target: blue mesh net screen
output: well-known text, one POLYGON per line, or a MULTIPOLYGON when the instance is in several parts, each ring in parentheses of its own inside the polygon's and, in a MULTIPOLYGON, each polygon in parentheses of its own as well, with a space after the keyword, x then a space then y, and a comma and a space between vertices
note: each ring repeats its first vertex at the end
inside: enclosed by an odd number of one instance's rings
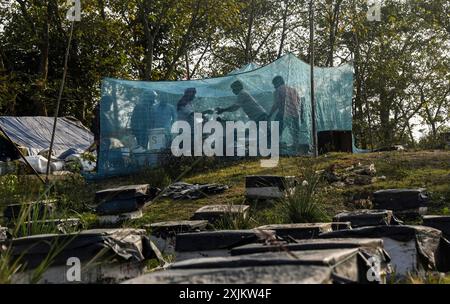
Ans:
MULTIPOLYGON (((102 98, 100 106, 100 141, 98 171, 99 175, 110 175, 131 173, 149 166, 157 166, 162 156, 170 152, 171 141, 177 135, 171 133, 171 125, 178 120, 185 120, 192 124, 192 112, 207 112, 203 115, 205 120, 233 121, 266 120, 275 101, 279 106, 269 120, 279 121, 282 132, 280 138, 280 155, 296 155, 309 153, 312 141, 311 130, 310 75, 310 66, 290 53, 269 64, 255 69, 247 68, 241 73, 233 73, 222 77, 198 80, 178 81, 132 81, 107 78, 102 81, 102 98), (230 86, 239 79, 245 94, 236 95, 230 86), (225 112, 218 112, 218 108, 224 109, 237 103, 243 106, 225 112), (273 79, 280 75, 284 84, 275 89, 273 79), (186 98, 186 89, 195 88, 195 98, 186 98), (257 105, 248 106, 244 104, 251 98, 257 105)), ((344 131, 351 131, 352 125, 353 68, 349 64, 338 67, 330 68, 315 68, 315 90, 317 131, 339 130, 344 131)))

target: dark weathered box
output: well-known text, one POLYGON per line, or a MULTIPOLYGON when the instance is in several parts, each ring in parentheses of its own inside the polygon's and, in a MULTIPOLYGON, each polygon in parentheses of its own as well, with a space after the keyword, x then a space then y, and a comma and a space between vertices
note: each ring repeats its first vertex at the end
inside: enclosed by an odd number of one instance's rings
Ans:
POLYGON ((156 257, 144 230, 132 229, 95 229, 69 234, 60 235, 56 234, 37 235, 10 240, 12 250, 11 255, 13 259, 21 257, 21 261, 26 265, 25 270, 14 275, 13 283, 28 283, 35 270, 55 247, 58 250, 52 260, 51 266, 44 271, 38 283, 115 283, 142 275, 145 269, 145 260, 156 257), (80 262, 81 272, 81 282, 72 282, 67 278, 68 260, 74 258, 80 262))
MULTIPOLYGON (((378 238, 333 238, 329 239, 318 239, 298 240, 294 243, 288 243, 280 242, 277 244, 254 243, 241 246, 231 249, 231 255, 241 255, 266 252, 289 251, 317 250, 330 249, 364 248, 369 249, 378 250, 380 254, 384 254, 383 247, 383 240, 378 238)), ((384 259, 387 259, 385 255, 384 259)))
POLYGON ((104 215, 100 215, 97 217, 99 224, 104 225, 104 227, 116 227, 119 225, 123 224, 124 222, 133 220, 138 219, 143 217, 143 213, 141 209, 136 211, 128 212, 118 214, 104 215))
MULTIPOLYGON (((266 266, 291 265, 310 265, 330 267, 337 280, 342 280, 348 282, 367 282, 367 277, 366 275, 369 268, 368 264, 364 262, 364 259, 359 249, 355 248, 349 249, 335 249, 313 250, 297 251, 267 252, 236 256, 222 257, 211 257, 192 259, 173 263, 169 268, 172 269, 206 269, 229 268, 259 267, 266 266)), ((380 280, 383 281, 381 277, 383 273, 380 273, 380 280)))
POLYGON ((255 229, 270 230, 275 231, 276 235, 283 237, 290 237, 294 239, 308 239, 316 237, 321 233, 326 232, 332 231, 332 223, 298 223, 294 224, 277 224, 267 225, 261 226, 255 229))
POLYGON ((106 201, 135 199, 138 198, 149 200, 153 199, 159 191, 159 189, 152 187, 148 184, 143 184, 139 185, 130 185, 107 189, 96 192, 95 197, 95 202, 100 203, 106 201))
POLYGON ((362 227, 369 226, 390 225, 393 217, 392 211, 388 210, 380 210, 364 209, 359 210, 341 212, 333 217, 333 221, 347 221, 351 223, 352 228, 362 227))
POLYGON ((333 222, 331 223, 333 232, 334 231, 337 230, 351 229, 351 222, 345 221, 347 222, 341 221, 337 221, 339 222, 333 222))
POLYGON ((159 193, 159 189, 151 187, 147 184, 140 185, 131 185, 97 191, 95 199, 98 204, 96 208, 96 213, 101 216, 118 215, 131 213, 135 213, 140 210, 154 198, 159 193))
POLYGON ((275 266, 259 266, 232 268, 194 269, 172 269, 154 272, 123 282, 125 284, 329 284, 333 283, 332 268, 324 266, 302 265, 277 265, 275 266))
POLYGON ((245 217, 248 215, 248 211, 250 207, 247 205, 208 205, 200 208, 195 212, 191 219, 194 220, 206 220, 211 223, 213 223, 225 216, 241 216, 245 217))
POLYGON ((429 200, 428 194, 427 194, 425 189, 420 188, 418 189, 394 189, 380 190, 373 193, 373 204, 374 208, 392 210, 394 213, 394 215, 409 214, 423 214, 426 212, 429 200))
POLYGON ((96 208, 96 213, 99 215, 116 215, 126 213, 134 212, 142 209, 146 204, 147 200, 144 196, 140 198, 133 198, 117 200, 113 200, 105 201, 99 204, 96 208))
POLYGON ((427 216, 423 216, 423 224, 426 226, 432 227, 441 230, 444 235, 448 238, 450 238, 450 216, 432 215, 425 215, 427 216))
POLYGON ((296 184, 296 180, 294 176, 280 176, 268 175, 266 176, 246 176, 245 183, 246 193, 246 197, 252 199, 279 199, 285 197, 288 193, 292 193, 294 191, 296 184))
POLYGON ((42 200, 44 201, 35 202, 20 204, 12 204, 5 207, 3 215, 6 221, 7 222, 11 222, 26 214, 26 219, 30 218, 35 219, 44 219, 50 217, 54 214, 55 208, 55 200, 42 200))
POLYGON ((201 231, 205 230, 209 222, 205 220, 198 220, 194 221, 170 221, 154 223, 145 226, 151 229, 151 234, 159 237, 163 237, 163 238, 175 235, 180 233, 195 232, 201 231))
POLYGON ((51 219, 45 220, 27 221, 20 227, 18 232, 21 236, 25 236, 33 234, 33 232, 36 229, 44 231, 57 231, 60 233, 69 233, 75 231, 82 230, 82 221, 78 218, 67 218, 65 219, 51 219))
POLYGON ((246 244, 258 242, 259 238, 257 232, 253 230, 223 230, 219 231, 211 231, 177 234, 176 237, 175 248, 177 261, 193 258, 209 256, 225 256, 229 255, 232 248, 246 244))
POLYGON ((197 232, 205 230, 209 222, 205 220, 199 220, 197 221, 172 221, 155 223, 143 226, 146 228, 151 229, 151 233, 150 238, 162 253, 171 254, 175 252, 176 235, 182 233, 197 232))
POLYGON ((399 225, 397 226, 382 226, 364 227, 348 230, 335 231, 322 234, 318 237, 327 239, 334 238, 380 238, 383 240, 384 248, 391 258, 391 264, 398 276, 404 276, 419 271, 427 271, 436 270, 445 272, 449 270, 442 265, 450 265, 450 259, 448 255, 444 254, 442 232, 434 228, 422 226, 418 226, 399 225))

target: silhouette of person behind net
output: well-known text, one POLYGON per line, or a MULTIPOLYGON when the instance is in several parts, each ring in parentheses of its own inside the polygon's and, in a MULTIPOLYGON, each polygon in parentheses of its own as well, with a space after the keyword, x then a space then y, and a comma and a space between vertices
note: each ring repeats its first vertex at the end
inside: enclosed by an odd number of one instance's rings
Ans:
POLYGON ((131 119, 131 130, 137 141, 138 145, 146 149, 148 148, 148 141, 149 131, 152 127, 152 119, 151 121, 152 114, 152 110, 154 103, 158 100, 158 95, 155 91, 151 90, 152 91, 145 92, 139 100, 135 107, 134 107, 131 119))
POLYGON ((300 117, 301 119, 301 123, 304 123, 303 114, 303 104, 302 104, 296 89, 286 85, 284 79, 280 76, 275 76, 272 81, 275 89, 273 106, 269 114, 269 118, 277 111, 274 121, 279 121, 279 137, 280 139, 285 128, 287 127, 293 139, 295 149, 298 149, 300 144, 300 117))

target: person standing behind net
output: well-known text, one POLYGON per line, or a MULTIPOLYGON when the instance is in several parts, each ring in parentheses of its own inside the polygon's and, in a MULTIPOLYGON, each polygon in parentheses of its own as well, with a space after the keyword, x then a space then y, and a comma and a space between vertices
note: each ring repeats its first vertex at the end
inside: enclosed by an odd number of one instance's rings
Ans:
POLYGON ((192 103, 195 98, 196 93, 196 89, 194 88, 187 88, 184 92, 184 94, 178 102, 177 105, 177 120, 183 121, 187 121, 191 126, 191 128, 194 124, 194 108, 193 103, 192 103))
POLYGON ((270 117, 277 111, 274 121, 279 121, 279 124, 280 140, 285 127, 287 127, 293 139, 295 149, 300 148, 300 117, 302 125, 304 123, 303 112, 303 105, 300 100, 297 90, 286 85, 284 79, 280 76, 275 76, 272 81, 275 89, 274 96, 274 102, 271 110, 268 117, 270 117))
POLYGON ((159 103, 155 104, 152 109, 152 115, 151 120, 152 124, 152 128, 159 129, 164 129, 165 143, 166 147, 170 141, 171 137, 171 129, 172 125, 176 120, 176 111, 174 106, 168 103, 166 99, 160 99, 159 103))
POLYGON ((153 128, 164 128, 166 132, 170 132, 173 123, 176 119, 176 111, 174 107, 165 100, 163 98, 160 102, 154 105, 152 111, 152 119, 153 125, 152 123, 153 128))
POLYGON ((253 96, 252 96, 245 90, 241 81, 237 80, 230 85, 232 91, 237 97, 237 101, 232 105, 226 108, 222 108, 218 107, 216 110, 218 114, 222 114, 224 112, 234 112, 242 108, 243 112, 247 115, 250 121, 254 121, 256 123, 257 131, 257 144, 259 147, 259 141, 260 137, 259 130, 259 122, 264 121, 268 122, 266 137, 267 143, 271 143, 271 136, 269 118, 265 110, 256 100, 253 96))
POLYGON ((139 100, 133 110, 131 120, 131 130, 136 139, 137 143, 143 148, 148 149, 148 143, 149 131, 152 127, 152 120, 151 122, 152 114, 152 108, 158 97, 157 93, 152 90, 143 94, 143 95, 139 100))
POLYGON ((218 107, 216 110, 218 114, 222 114, 224 112, 235 112, 241 108, 251 121, 255 121, 258 126, 258 122, 263 121, 268 121, 268 116, 264 108, 257 102, 253 96, 252 96, 245 90, 241 81, 237 80, 231 84, 231 88, 233 92, 237 97, 237 101, 232 105, 226 108, 222 108, 218 107))

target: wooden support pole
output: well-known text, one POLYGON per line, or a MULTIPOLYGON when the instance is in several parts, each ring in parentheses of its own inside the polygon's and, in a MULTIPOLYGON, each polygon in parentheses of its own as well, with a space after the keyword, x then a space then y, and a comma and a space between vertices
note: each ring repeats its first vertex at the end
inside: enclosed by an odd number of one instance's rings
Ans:
POLYGON ((318 157, 318 140, 317 136, 316 117, 315 97, 314 94, 315 89, 314 86, 314 0, 310 0, 309 8, 310 34, 310 85, 311 107, 312 130, 313 142, 313 153, 314 157, 318 157))

